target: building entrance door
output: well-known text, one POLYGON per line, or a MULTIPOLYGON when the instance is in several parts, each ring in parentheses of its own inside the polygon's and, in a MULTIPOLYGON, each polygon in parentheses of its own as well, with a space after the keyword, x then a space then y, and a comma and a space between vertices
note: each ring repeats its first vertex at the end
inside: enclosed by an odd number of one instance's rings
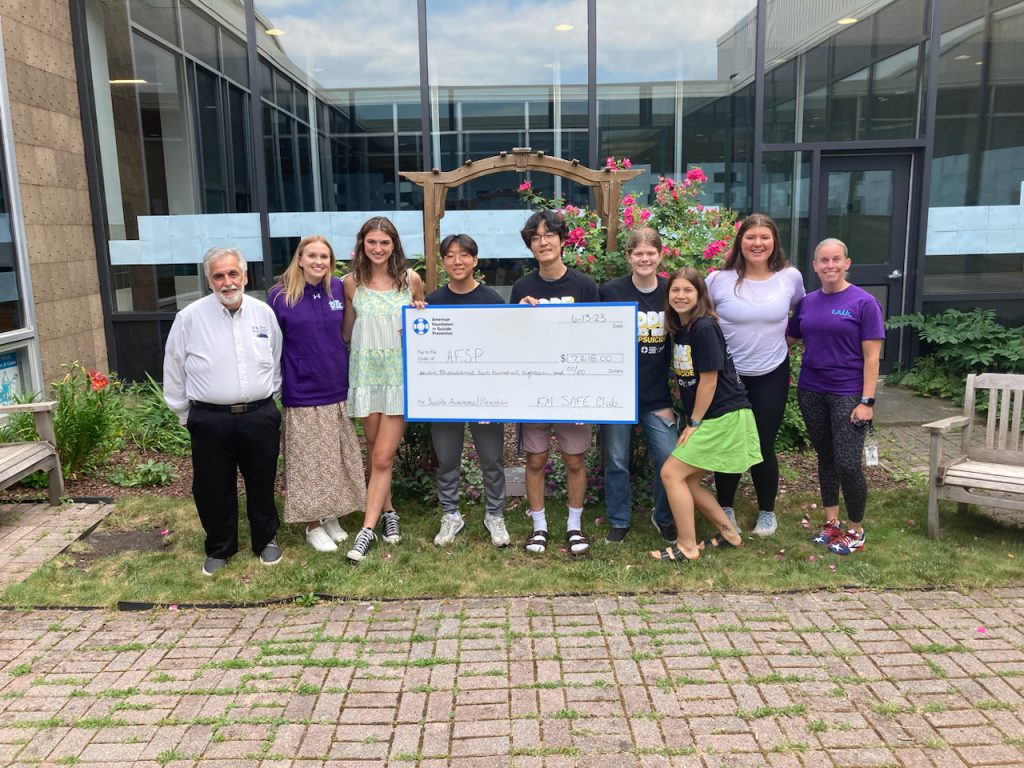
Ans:
MULTIPOLYGON (((811 247, 827 237, 835 237, 847 244, 852 262, 849 280, 877 297, 886 319, 905 312, 905 281, 908 265, 912 155, 908 154, 893 155, 821 156, 816 194, 812 203, 811 228, 811 247)), ((889 331, 883 348, 881 370, 886 373, 898 364, 900 354, 899 331, 889 331)), ((819 286, 808 262, 807 286, 809 291, 819 286)))

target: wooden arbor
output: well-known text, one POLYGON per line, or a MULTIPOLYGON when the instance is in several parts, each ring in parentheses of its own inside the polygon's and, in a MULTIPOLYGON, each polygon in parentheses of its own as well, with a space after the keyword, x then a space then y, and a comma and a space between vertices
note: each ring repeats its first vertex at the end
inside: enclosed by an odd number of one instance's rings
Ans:
POLYGON ((400 175, 424 188, 423 217, 427 291, 432 291, 437 286, 437 248, 440 220, 445 214, 445 202, 448 190, 480 177, 501 172, 514 171, 522 174, 528 171, 540 171, 566 178, 595 190, 597 211, 607 231, 607 243, 616 243, 621 184, 645 172, 640 170, 605 167, 598 171, 582 166, 579 161, 547 156, 541 151, 534 153, 527 146, 477 161, 467 160, 461 168, 443 173, 437 169, 427 172, 404 172, 400 175))

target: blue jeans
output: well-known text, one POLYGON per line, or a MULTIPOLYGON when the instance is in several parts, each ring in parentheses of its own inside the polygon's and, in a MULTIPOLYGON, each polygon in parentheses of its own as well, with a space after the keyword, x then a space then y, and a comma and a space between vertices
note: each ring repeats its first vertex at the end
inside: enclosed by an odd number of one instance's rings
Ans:
MULTIPOLYGON (((629 449, 633 424, 613 424, 601 426, 604 456, 606 516, 610 526, 620 528, 628 528, 630 523, 632 500, 629 469, 629 449)), ((678 436, 675 422, 669 423, 654 411, 640 413, 639 421, 653 470, 654 517, 659 524, 667 526, 673 523, 665 491, 660 478, 660 468, 675 446, 678 436)))

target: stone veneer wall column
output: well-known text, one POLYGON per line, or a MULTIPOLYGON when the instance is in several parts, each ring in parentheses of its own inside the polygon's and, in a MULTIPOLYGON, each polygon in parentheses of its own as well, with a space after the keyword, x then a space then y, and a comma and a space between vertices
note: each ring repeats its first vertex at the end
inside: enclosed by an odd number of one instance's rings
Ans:
POLYGON ((0 11, 15 148, 44 377, 47 383, 61 376, 61 364, 76 360, 87 366, 107 369, 107 352, 89 196, 68 0, 0 0, 0 11))

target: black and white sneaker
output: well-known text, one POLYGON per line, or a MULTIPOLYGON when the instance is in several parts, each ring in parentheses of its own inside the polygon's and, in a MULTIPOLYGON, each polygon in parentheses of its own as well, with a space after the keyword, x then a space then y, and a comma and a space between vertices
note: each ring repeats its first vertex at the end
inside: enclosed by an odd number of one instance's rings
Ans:
POLYGON ((400 542, 401 538, 399 523, 399 517, 395 511, 392 510, 383 512, 381 517, 383 532, 382 538, 385 543, 392 544, 396 544, 400 542))
POLYGON ((366 557, 376 537, 372 529, 364 527, 359 531, 354 540, 351 548, 347 553, 346 558, 357 563, 366 557))

